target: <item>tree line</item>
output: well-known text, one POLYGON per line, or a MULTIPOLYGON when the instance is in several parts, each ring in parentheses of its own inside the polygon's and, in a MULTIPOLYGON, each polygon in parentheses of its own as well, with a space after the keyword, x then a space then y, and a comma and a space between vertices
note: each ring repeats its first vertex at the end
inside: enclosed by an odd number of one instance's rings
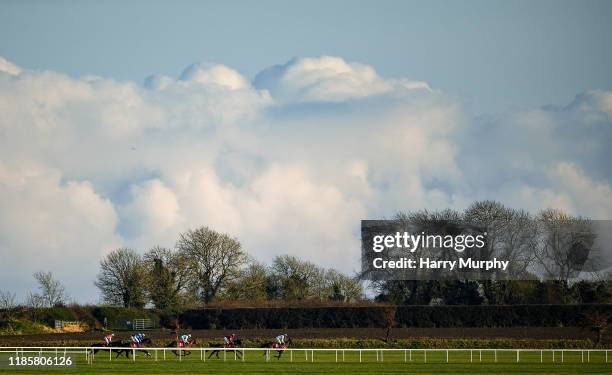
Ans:
POLYGON ((332 269, 325 269, 314 264, 289 255, 276 256, 269 267, 252 259, 243 249, 238 239, 204 226, 180 234, 174 249, 155 247, 141 255, 133 249, 121 248, 111 251, 100 261, 100 271, 95 282, 101 293, 103 302, 126 307, 143 307, 149 303, 160 310, 173 310, 195 306, 207 305, 217 299, 258 301, 269 300, 295 301, 315 298, 324 301, 354 301, 362 298, 363 290, 359 281, 332 269))
MULTIPOLYGON (((514 209, 493 201, 477 201, 463 211, 454 210, 401 212, 394 217, 399 222, 416 223, 423 228, 440 221, 464 222, 487 228, 487 242, 483 251, 488 258, 512 259, 512 272, 524 276, 524 280, 412 280, 379 281, 371 284, 375 301, 400 305, 492 305, 612 303, 612 283, 610 274, 591 273, 591 279, 579 279, 580 272, 588 269, 585 253, 590 263, 600 263, 596 253, 587 250, 595 237, 588 218, 569 215, 559 210, 548 209, 533 215, 523 210, 514 209)), ((174 248, 154 247, 142 254, 133 249, 121 248, 110 251, 100 262, 100 269, 95 284, 100 290, 103 303, 116 306, 133 307, 153 306, 161 310, 171 311, 208 305, 215 300, 260 302, 265 301, 303 301, 354 302, 364 298, 363 275, 352 277, 289 255, 277 255, 269 265, 256 261, 245 251, 237 238, 206 227, 200 227, 179 234, 174 248)), ((26 296, 25 305, 32 307, 50 307, 67 304, 68 298, 64 286, 49 272, 34 273, 40 289, 26 296)), ((9 309, 17 304, 15 294, 0 290, 0 308, 9 309)))
POLYGON ((511 280, 501 278, 492 280, 400 280, 375 282, 376 300, 398 304, 420 305, 437 304, 453 305, 466 304, 478 305, 535 304, 612 303, 612 285, 610 269, 597 269, 611 259, 603 259, 603 255, 593 246, 597 233, 593 230, 592 221, 588 218, 570 215, 560 210, 547 209, 533 215, 526 211, 511 208, 494 201, 477 201, 463 211, 456 210, 400 212, 394 218, 397 222, 416 225, 424 230, 440 222, 451 222, 468 223, 486 228, 487 240, 481 256, 486 259, 498 258, 511 260, 511 272, 515 277, 511 280))

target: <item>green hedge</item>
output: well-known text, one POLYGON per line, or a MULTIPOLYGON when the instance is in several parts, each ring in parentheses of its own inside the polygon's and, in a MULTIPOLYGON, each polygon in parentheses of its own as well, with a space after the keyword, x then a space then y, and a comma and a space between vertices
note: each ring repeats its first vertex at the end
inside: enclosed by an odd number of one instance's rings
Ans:
MULTIPOLYGON (((612 304, 601 305, 520 305, 498 306, 398 306, 395 315, 395 326, 400 327, 510 327, 514 326, 529 327, 587 326, 586 316, 595 311, 612 316, 612 304)), ((210 308, 186 310, 178 315, 182 326, 194 329, 267 329, 302 328, 373 328, 386 326, 384 306, 351 307, 337 307, 253 308, 210 308)), ((22 309, 15 318, 24 318, 53 326, 53 320, 78 320, 87 322, 92 328, 100 328, 105 317, 111 329, 126 329, 125 322, 138 318, 148 318, 159 324, 170 327, 171 317, 150 309, 131 309, 115 307, 71 306, 67 307, 32 309, 22 309)))
MULTIPOLYGON (((158 327, 160 320, 160 314, 154 310, 148 309, 140 309, 116 307, 96 306, 85 306, 74 305, 67 307, 39 308, 19 308, 12 314, 15 318, 28 320, 45 324, 53 328, 55 320, 76 321, 81 321, 86 323, 92 328, 101 328, 106 317, 109 328, 118 329, 128 329, 126 322, 134 319, 147 318, 153 320, 158 327)), ((0 313, 0 321, 5 320, 0 313)))
POLYGON ((403 327, 510 327, 514 326, 535 327, 583 326, 588 325, 586 318, 590 313, 597 311, 612 316, 612 305, 517 305, 495 306, 400 306, 397 311, 396 318, 396 325, 403 327))
MULTIPOLYGON (((402 327, 491 327, 532 326, 536 327, 581 326, 588 325, 585 316, 594 311, 612 315, 612 305, 514 305, 512 306, 398 306, 395 318, 395 326, 402 327)), ((384 307, 327 307, 299 308, 248 308, 187 310, 180 315, 181 325, 195 329, 249 329, 268 328, 272 329, 293 328, 364 328, 385 326, 384 307)))

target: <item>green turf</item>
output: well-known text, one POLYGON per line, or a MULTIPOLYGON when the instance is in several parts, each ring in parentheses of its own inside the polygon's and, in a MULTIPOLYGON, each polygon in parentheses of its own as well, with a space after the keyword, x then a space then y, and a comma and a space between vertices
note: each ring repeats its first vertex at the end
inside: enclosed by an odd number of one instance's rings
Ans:
MULTIPOLYGON (((344 362, 342 362, 342 350, 338 351, 338 362, 336 362, 336 351, 314 352, 314 362, 309 352, 307 361, 305 352, 302 350, 293 352, 293 363, 287 351, 280 360, 272 357, 267 363, 261 352, 247 352, 245 360, 234 360, 233 352, 228 352, 224 361, 222 352, 219 359, 214 358, 201 361, 199 352, 179 360, 168 352, 165 361, 160 351, 156 362, 154 357, 148 358, 138 354, 135 362, 122 358, 109 360, 108 355, 99 353, 90 365, 82 354, 71 354, 77 365, 72 368, 40 368, 16 369, 0 368, 1 374, 45 374, 49 373, 86 374, 225 374, 342 374, 437 374, 575 374, 579 373, 612 374, 612 361, 606 365, 604 352, 591 353, 590 358, 578 352, 565 352, 562 364, 558 350, 555 356, 555 362, 552 362, 552 352, 546 350, 541 358, 539 352, 521 352, 520 363, 516 363, 516 352, 498 352, 496 362, 492 351, 482 351, 482 357, 478 350, 461 352, 450 352, 447 364, 445 351, 431 351, 427 353, 427 364, 422 351, 413 351, 411 362, 409 352, 385 352, 377 358, 375 352, 363 352, 359 363, 359 352, 344 352, 344 362)), ((6 354, 2 354, 0 358, 6 364, 6 354)))

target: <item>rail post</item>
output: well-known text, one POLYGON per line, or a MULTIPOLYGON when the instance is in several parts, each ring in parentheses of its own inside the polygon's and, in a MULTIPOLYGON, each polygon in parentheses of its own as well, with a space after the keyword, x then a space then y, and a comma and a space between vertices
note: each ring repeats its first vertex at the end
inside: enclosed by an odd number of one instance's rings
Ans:
POLYGON ((427 349, 424 349, 424 363, 427 363, 427 349))
MULTIPOLYGON (((290 349, 290 362, 293 362, 293 350, 290 349)), ((244 360, 244 353, 243 355, 243 362, 244 360)))
POLYGON ((565 350, 561 349, 561 361, 563 364, 564 360, 564 351, 565 350))
POLYGON ((163 358, 165 362, 166 359, 166 350, 164 347, 163 352, 163 358))
MULTIPOLYGON (((361 364, 362 360, 362 352, 360 348, 359 350, 359 361, 361 364)), ((606 353, 607 355, 607 352, 606 353)))
POLYGON ((450 362, 449 361, 449 351, 447 348, 446 353, 446 363, 450 362))
POLYGON ((494 349, 494 361, 497 362, 497 351, 498 350, 494 349))
POLYGON ((520 359, 519 355, 519 351, 517 348, 516 353, 516 360, 517 364, 519 361, 519 357, 520 359))
POLYGON ((540 362, 543 363, 543 350, 540 350, 540 362))
POLYGON ((409 352, 409 361, 412 361, 412 349, 410 349, 409 352))
POLYGON ((224 353, 224 363, 226 360, 226 355, 227 351, 225 347, 223 351, 224 353))
POLYGON ((314 350, 311 350, 311 362, 314 362, 314 350))
POLYGON ((342 362, 345 362, 345 351, 343 348, 342 353, 342 362))
POLYGON ((132 350, 133 354, 132 352, 133 356, 132 358, 133 360, 134 363, 136 359, 136 352, 134 348, 132 350))
POLYGON ((155 352, 155 360, 157 363, 158 359, 158 353, 156 352, 158 352, 156 348, 154 352, 155 352))
POLYGON ((380 352, 381 356, 381 362, 384 362, 384 350, 381 349, 381 354, 380 352))
POLYGON ((552 359, 554 363, 555 361, 555 351, 553 348, 552 353, 552 359))
POLYGON ((473 360, 473 351, 474 350, 470 349, 470 361, 472 364, 473 360))
POLYGON ((335 361, 337 364, 338 360, 338 351, 336 348, 335 353, 335 361))
POLYGON ((404 362, 407 362, 407 350, 404 350, 404 362))
MULTIPOLYGON (((109 350, 109 362, 112 361, 112 351, 110 347, 109 350)), ((65 353, 64 356, 65 358, 65 353)))
POLYGON ((587 363, 590 363, 590 350, 587 350, 587 363))
POLYGON ((581 350, 581 363, 584 363, 584 350, 581 350))
POLYGON ((479 362, 482 362, 482 349, 479 349, 479 362))

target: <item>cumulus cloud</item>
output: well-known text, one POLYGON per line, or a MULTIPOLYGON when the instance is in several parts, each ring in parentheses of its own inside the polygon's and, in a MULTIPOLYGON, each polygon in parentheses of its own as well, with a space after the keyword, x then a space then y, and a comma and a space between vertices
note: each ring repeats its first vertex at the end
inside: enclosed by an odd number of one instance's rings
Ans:
POLYGON ((413 90, 429 90, 429 86, 423 82, 403 80, 389 80, 379 77, 373 68, 363 64, 347 62, 340 58, 324 56, 316 58, 295 58, 283 65, 276 65, 260 72, 254 79, 254 87, 267 90, 277 99, 282 102, 336 102, 362 98, 389 93, 394 91, 413 90))
POLYGON ((72 78, 57 72, 24 70, 5 60, 0 61, 0 250, 11 259, 3 265, 1 281, 17 290, 37 269, 55 270, 81 300, 92 301, 97 262, 104 252, 118 246, 132 246, 142 251, 156 245, 172 247, 179 232, 204 224, 238 237, 251 255, 268 262, 274 255, 288 253, 351 273, 359 267, 359 224, 361 219, 389 217, 399 210, 461 208, 476 199, 491 198, 534 211, 549 206, 599 218, 609 218, 612 212, 609 202, 611 173, 606 150, 611 139, 610 92, 586 91, 565 107, 548 107, 505 115, 468 118, 460 103, 421 82, 380 77, 372 67, 334 57, 300 58, 264 70, 251 82, 236 71, 223 65, 193 64, 176 77, 152 75, 142 85, 99 77, 72 78))
POLYGON ((1 57, 0 58, 0 72, 3 72, 10 75, 18 75, 21 73, 21 69, 16 65, 9 61, 1 57))
POLYGON ((68 293, 82 297, 81 288, 89 289, 91 276, 97 272, 97 260, 109 249, 119 245, 122 241, 116 233, 118 218, 112 203, 98 194, 90 182, 84 181, 62 181, 61 171, 24 162, 12 167, 0 161, 0 252, 2 259, 0 266, 3 287, 23 292, 24 287, 33 287, 32 273, 41 270, 51 270, 68 285, 68 293))

